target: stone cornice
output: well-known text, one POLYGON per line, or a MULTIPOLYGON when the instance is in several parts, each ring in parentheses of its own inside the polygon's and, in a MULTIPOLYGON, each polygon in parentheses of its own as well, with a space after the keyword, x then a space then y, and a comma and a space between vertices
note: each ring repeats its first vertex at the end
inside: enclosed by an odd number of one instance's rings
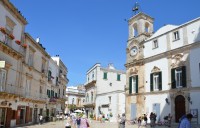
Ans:
POLYGON ((194 43, 180 47, 172 50, 168 51, 152 56, 151 56, 147 58, 136 60, 134 60, 130 63, 126 63, 125 66, 127 68, 131 66, 132 66, 145 63, 151 62, 160 58, 165 58, 163 57, 172 58, 172 55, 176 55, 178 53, 189 50, 192 48, 196 47, 200 47, 200 43, 198 42, 196 42, 194 43))
POLYGON ((30 44, 31 43, 38 49, 48 58, 50 59, 51 58, 49 54, 35 41, 32 37, 30 37, 32 36, 27 33, 25 33, 25 36, 30 40, 31 40, 30 44))
POLYGON ((6 54, 18 60, 18 59, 23 58, 23 55, 19 52, 15 50, 1 41, 0 42, 0 50, 4 52, 6 54))
POLYGON ((24 18, 20 12, 21 11, 17 11, 19 10, 8 0, 1 0, 4 6, 6 6, 11 12, 11 14, 12 12, 14 16, 18 18, 16 19, 19 19, 24 25, 28 24, 28 21, 27 23, 26 18, 24 18))

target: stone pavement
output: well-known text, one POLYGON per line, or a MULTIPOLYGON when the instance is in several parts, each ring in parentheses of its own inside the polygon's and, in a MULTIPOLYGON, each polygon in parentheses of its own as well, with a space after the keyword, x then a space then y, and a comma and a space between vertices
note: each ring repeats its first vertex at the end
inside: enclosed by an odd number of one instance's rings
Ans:
MULTIPOLYGON (((45 123, 41 125, 38 124, 34 125, 19 127, 16 128, 65 128, 65 121, 58 121, 56 122, 51 122, 45 123)), ((118 128, 118 127, 117 123, 113 123, 109 122, 101 123, 97 121, 93 121, 89 123, 91 124, 90 125, 91 127, 89 128, 118 128)), ((137 127, 139 126, 135 125, 126 124, 126 128, 139 128, 137 127)), ((166 126, 157 126, 154 128, 169 128, 166 126)), ((170 127, 173 128, 177 128, 177 124, 174 124, 170 127)), ((149 124, 147 127, 139 127, 142 128, 150 128, 149 124)), ((191 128, 200 128, 200 127, 194 126, 194 127, 191 128)))

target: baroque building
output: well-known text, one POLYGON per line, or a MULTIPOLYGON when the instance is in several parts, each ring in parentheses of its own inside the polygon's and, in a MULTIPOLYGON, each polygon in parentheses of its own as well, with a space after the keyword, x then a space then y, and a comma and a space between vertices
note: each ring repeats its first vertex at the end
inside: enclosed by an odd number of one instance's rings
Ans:
POLYGON ((133 119, 147 113, 149 118, 150 112, 155 112, 157 115, 157 121, 161 120, 171 112, 173 122, 178 122, 181 116, 190 112, 194 115, 194 121, 198 121, 200 104, 198 97, 200 93, 200 60, 198 57, 200 49, 200 18, 195 19, 180 25, 166 25, 162 27, 153 34, 153 23, 154 19, 144 13, 140 12, 129 19, 128 23, 129 27, 129 34, 126 52, 127 61, 125 65, 126 69, 127 80, 126 87, 126 115, 128 119, 133 119))

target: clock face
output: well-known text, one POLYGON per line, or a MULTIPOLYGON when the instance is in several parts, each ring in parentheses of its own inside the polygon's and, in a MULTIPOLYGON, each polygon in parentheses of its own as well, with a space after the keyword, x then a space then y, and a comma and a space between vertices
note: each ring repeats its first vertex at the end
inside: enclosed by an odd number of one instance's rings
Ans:
POLYGON ((131 56, 135 56, 137 54, 138 50, 136 46, 135 45, 132 49, 131 47, 130 54, 131 56))

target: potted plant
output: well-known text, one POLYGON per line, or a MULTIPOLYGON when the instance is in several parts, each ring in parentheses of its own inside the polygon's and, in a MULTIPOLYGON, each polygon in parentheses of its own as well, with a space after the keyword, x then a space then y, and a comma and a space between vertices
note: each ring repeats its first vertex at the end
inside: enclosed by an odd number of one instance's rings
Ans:
POLYGON ((24 47, 26 49, 27 48, 27 44, 23 44, 22 47, 24 47))
POLYGON ((0 31, 5 34, 6 34, 6 29, 2 27, 0 27, 0 31))
POLYGON ((16 44, 20 45, 21 43, 21 41, 19 40, 14 41, 16 42, 16 44))
POLYGON ((9 36, 11 39, 12 40, 15 38, 13 34, 9 34, 9 36))

